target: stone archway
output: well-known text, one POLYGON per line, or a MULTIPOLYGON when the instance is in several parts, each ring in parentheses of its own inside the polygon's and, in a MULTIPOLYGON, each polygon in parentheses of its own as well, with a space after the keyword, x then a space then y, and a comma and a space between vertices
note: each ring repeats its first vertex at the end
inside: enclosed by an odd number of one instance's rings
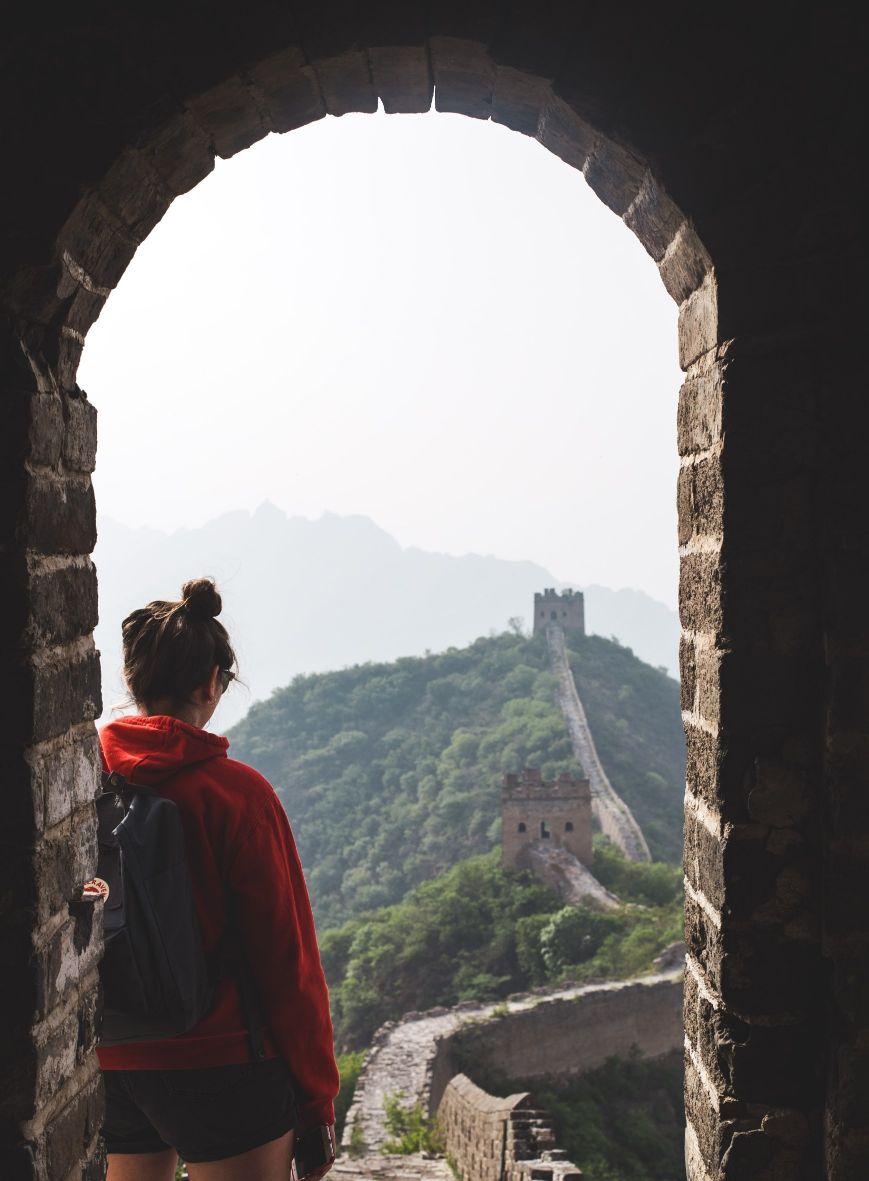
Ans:
POLYGON ((3 760, 7 790, 0 942, 5 972, 2 1159, 14 1177, 98 1176, 99 1097, 93 1053, 99 935, 73 901, 92 864, 98 662, 90 637, 98 604, 93 566, 95 414, 74 380, 84 336, 138 246, 174 198, 194 186, 221 157, 332 112, 426 110, 430 106, 492 119, 533 136, 576 168, 643 242, 680 309, 679 350, 685 374, 678 419, 683 705, 689 745, 685 858, 689 955, 686 994, 689 1177, 855 1177, 869 1160, 869 1133, 854 1095, 865 1057, 866 922, 849 904, 867 878, 861 782, 869 765, 862 590, 867 550, 858 530, 865 500, 856 432, 839 429, 855 412, 860 373, 852 344, 861 271, 859 200, 849 146, 858 129, 855 39, 842 24, 789 21, 786 53, 775 20, 745 23, 723 8, 690 15, 574 5, 331 3, 286 9, 263 0, 203 9, 185 0, 163 14, 122 4, 86 18, 72 8, 51 22, 24 13, 12 30, 2 84, 10 176, 0 272, 0 354, 8 415, 3 457, 5 570, 3 760), (823 167, 805 172, 805 142, 824 143, 823 167))

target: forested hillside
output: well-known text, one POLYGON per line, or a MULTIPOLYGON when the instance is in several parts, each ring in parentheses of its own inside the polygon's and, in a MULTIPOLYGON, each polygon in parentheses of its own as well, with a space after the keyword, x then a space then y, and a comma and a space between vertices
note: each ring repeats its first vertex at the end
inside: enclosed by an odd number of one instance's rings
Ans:
POLYGON ((411 1010, 453 1005, 464 1000, 498 1000, 538 985, 625 978, 652 970, 654 957, 670 944, 682 938, 682 873, 664 864, 628 863, 601 837, 596 853, 595 871, 600 880, 623 899, 619 909, 602 913, 590 908, 566 906, 531 874, 502 869, 497 849, 462 862, 434 880, 418 886, 405 900, 321 933, 320 949, 329 984, 337 1047, 344 1051, 366 1047, 378 1026, 411 1010))
MULTIPOLYGON (((296 831, 320 929, 338 925, 354 915, 402 900, 410 889, 469 856, 491 849, 500 840, 500 786, 503 773, 535 765, 549 778, 562 770, 578 773, 554 693, 544 641, 508 632, 439 654, 300 677, 258 705, 230 733, 233 755, 254 765, 275 784, 296 831)), ((679 860, 684 754, 677 684, 614 642, 591 636, 570 638, 571 661, 603 762, 612 782, 635 812, 656 858, 679 860)))

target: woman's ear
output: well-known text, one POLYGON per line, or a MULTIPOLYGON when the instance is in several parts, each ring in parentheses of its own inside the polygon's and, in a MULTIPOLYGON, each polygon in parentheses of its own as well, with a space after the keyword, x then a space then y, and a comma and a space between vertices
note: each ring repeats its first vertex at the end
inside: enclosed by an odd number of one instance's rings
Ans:
POLYGON ((215 664, 212 668, 209 676, 204 686, 206 696, 210 704, 218 703, 222 695, 219 683, 219 665, 215 664))

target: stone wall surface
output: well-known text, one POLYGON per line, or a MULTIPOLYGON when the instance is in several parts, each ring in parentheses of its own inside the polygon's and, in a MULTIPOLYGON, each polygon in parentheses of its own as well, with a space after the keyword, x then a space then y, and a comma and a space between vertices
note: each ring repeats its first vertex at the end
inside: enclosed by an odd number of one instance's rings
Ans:
POLYGON ((511 998, 505 1006, 471 1004, 408 1015, 399 1023, 388 1023, 377 1032, 363 1068, 345 1124, 344 1145, 349 1148, 354 1127, 368 1150, 377 1150, 387 1138, 384 1111, 384 1099, 398 1093, 409 1108, 419 1102, 427 1113, 435 1113, 451 1080, 474 1062, 479 1069, 512 1078, 528 1079, 582 1074, 614 1055, 627 1055, 634 1045, 651 1058, 682 1047, 683 1039, 681 1020, 682 986, 681 969, 632 981, 544 990, 511 998))
POLYGON ((520 1093, 504 1098, 489 1095, 460 1073, 449 1082, 438 1108, 438 1120, 447 1154, 457 1167, 464 1181, 581 1181, 583 1174, 556 1145, 554 1126, 546 1113, 538 1109, 529 1093, 520 1093))
POLYGON ((867 61, 866 6, 757 6, 468 2, 246 3, 143 5, 121 0, 111 5, 11 6, 4 19, 0 84, 4 177, 0 226, 0 386, 4 412, 0 503, 3 801, 0 973, 0 1174, 13 1180, 100 1176, 93 1046, 99 930, 76 907, 77 886, 93 867, 94 718, 99 712, 99 664, 90 638, 95 618, 93 459, 95 413, 75 383, 84 337, 138 247, 171 203, 225 159, 267 135, 351 111, 452 111, 497 122, 536 139, 583 175, 595 193, 638 236, 679 309, 678 356, 685 374, 677 415, 682 701, 688 744, 685 871, 689 968, 686 987, 688 1162, 691 1181, 776 1177, 778 1181, 846 1181, 869 1174, 869 926, 862 903, 869 881, 869 640, 864 591, 869 580, 869 481, 863 452, 867 61))

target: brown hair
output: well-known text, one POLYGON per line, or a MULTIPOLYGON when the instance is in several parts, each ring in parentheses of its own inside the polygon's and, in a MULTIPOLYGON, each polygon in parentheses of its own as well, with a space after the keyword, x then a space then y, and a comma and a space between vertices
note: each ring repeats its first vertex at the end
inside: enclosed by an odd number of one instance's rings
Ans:
POLYGON ((192 692, 206 681, 215 665, 222 671, 234 673, 238 665, 226 629, 216 619, 222 608, 221 598, 212 579, 198 578, 184 583, 179 601, 154 601, 131 613, 122 623, 124 677, 132 698, 138 704, 147 706, 163 699, 181 701, 189 698, 192 692))

